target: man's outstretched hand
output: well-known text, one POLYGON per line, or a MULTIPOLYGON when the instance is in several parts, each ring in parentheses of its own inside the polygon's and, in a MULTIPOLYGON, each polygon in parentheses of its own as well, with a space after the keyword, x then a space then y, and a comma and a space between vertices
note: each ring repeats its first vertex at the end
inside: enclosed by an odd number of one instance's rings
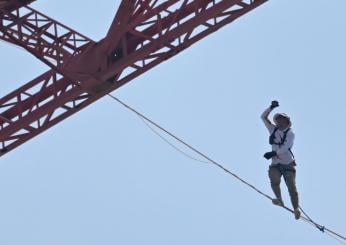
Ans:
POLYGON ((279 107, 279 102, 275 100, 271 102, 271 106, 269 107, 272 109, 276 109, 274 108, 279 107))
POLYGON ((274 151, 270 152, 268 152, 264 154, 264 158, 266 158, 268 160, 272 158, 278 154, 274 151))

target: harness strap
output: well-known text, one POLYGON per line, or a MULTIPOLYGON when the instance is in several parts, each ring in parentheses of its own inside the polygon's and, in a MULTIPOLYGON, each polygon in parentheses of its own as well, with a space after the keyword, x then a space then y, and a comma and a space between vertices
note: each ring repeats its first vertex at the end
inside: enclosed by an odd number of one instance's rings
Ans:
MULTIPOLYGON (((276 135, 275 137, 276 132, 280 129, 277 127, 276 126, 273 132, 270 136, 269 139, 269 143, 272 145, 276 145, 281 146, 285 143, 287 136, 288 132, 292 129, 290 128, 288 128, 288 129, 284 131, 284 135, 280 143, 276 143, 275 141, 276 135)), ((293 153, 290 147, 289 149, 288 149, 293 158, 295 158, 293 153)))

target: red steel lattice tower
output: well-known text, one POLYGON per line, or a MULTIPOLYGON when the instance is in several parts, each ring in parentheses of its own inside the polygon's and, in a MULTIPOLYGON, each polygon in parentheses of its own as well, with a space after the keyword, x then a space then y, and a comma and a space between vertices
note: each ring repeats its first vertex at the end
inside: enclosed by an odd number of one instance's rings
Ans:
POLYGON ((97 42, 40 12, 28 5, 36 0, 0 0, 0 39, 23 48, 50 67, 49 71, 41 75, 0 99, 0 157, 70 116, 164 61, 176 55, 191 45, 257 7, 268 0, 122 0, 112 24, 106 36, 101 40, 97 42))

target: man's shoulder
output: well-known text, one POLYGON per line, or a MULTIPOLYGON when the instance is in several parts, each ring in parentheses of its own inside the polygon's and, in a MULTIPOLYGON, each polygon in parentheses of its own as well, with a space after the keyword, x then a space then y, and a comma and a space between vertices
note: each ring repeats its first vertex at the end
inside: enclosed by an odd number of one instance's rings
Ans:
POLYGON ((293 135, 294 137, 295 134, 292 128, 290 128, 289 130, 288 128, 287 135, 293 135))

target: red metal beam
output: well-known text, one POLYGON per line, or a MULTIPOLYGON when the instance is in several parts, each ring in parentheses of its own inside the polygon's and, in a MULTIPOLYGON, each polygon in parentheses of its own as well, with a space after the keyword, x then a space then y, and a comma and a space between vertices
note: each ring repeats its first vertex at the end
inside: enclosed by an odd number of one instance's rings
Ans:
POLYGON ((21 7, 24 6, 28 5, 37 0, 0 0, 0 10, 12 11, 21 7))
MULTIPOLYGON (((134 2, 133 13, 117 14, 124 25, 113 25, 106 38, 97 43, 91 43, 83 52, 70 56, 60 70, 62 75, 53 70, 46 73, 0 100, 0 155, 4 154, 65 119, 112 91, 118 88, 212 33, 262 4, 267 0, 180 0, 170 0, 164 1, 154 0, 134 2), (82 67, 88 67, 87 71, 82 67)), ((127 5, 126 11, 132 8, 127 5)))
POLYGON ((0 10, 0 39, 10 42, 25 49, 46 64, 54 69, 61 70, 64 63, 68 61, 71 57, 75 56, 83 52, 89 44, 95 43, 89 38, 68 27, 28 6, 23 7, 12 11, 0 10))

